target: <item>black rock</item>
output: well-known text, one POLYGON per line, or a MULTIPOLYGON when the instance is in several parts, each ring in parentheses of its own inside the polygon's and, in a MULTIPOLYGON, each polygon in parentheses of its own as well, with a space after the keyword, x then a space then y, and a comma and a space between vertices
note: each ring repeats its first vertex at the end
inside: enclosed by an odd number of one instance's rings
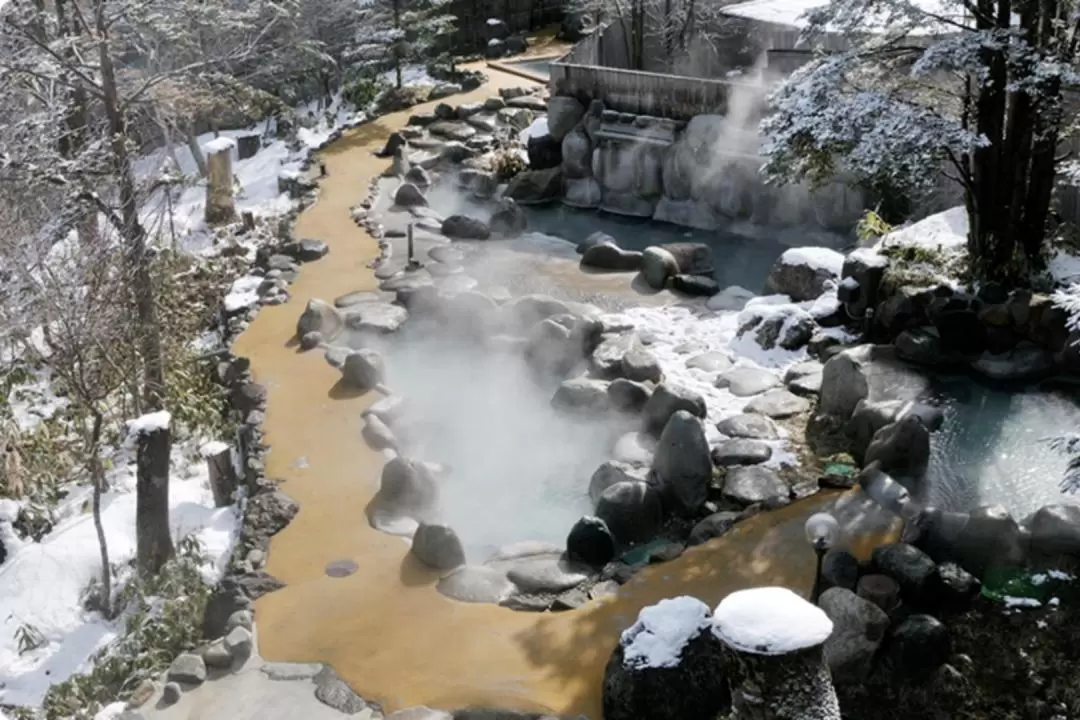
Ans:
POLYGON ((872 553, 872 564, 878 572, 892 578, 899 584, 902 600, 917 608, 929 609, 935 607, 938 598, 941 579, 936 570, 935 562, 925 552, 903 542, 876 547, 872 553))
POLYGON ((833 587, 838 587, 850 590, 855 590, 859 575, 860 568, 858 560, 849 552, 839 549, 834 549, 827 552, 823 559, 822 568, 822 577, 833 587))
POLYGON ((707 628, 689 641, 683 649, 678 665, 674 667, 636 667, 625 662, 625 651, 621 643, 616 647, 606 668, 603 683, 603 720, 712 720, 725 714, 730 707, 730 693, 728 683, 727 666, 721 644, 707 628))
POLYGON ((969 609, 975 597, 981 591, 981 584, 979 580, 955 563, 947 562, 937 565, 936 570, 939 580, 939 588, 940 606, 943 611, 954 613, 960 613, 969 609))
POLYGON ((685 274, 678 274, 672 278, 671 283, 673 289, 688 295, 710 297, 719 293, 721 289, 717 282, 713 279, 701 276, 685 274))
POLYGON ((713 463, 720 467, 739 465, 749 465, 763 463, 770 459, 773 448, 763 441, 743 438, 733 438, 721 442, 712 449, 711 456, 713 463))
POLYGON ((527 145, 528 160, 530 169, 547 169, 559 166, 562 162, 562 145, 560 141, 556 141, 550 134, 535 136, 530 136, 527 145))
POLYGON ((887 655, 893 672, 904 678, 918 682, 927 679, 942 665, 947 661, 951 650, 951 643, 948 628, 933 616, 922 614, 913 614, 902 621, 893 631, 888 643, 887 655))
POLYGON ((441 232, 445 235, 452 238, 485 240, 490 237, 490 229, 483 221, 464 215, 451 215, 444 220, 441 227, 441 232))
POLYGON ((567 540, 567 553, 570 559, 579 561, 596 566, 603 566, 612 560, 615 555, 615 541, 605 522, 597 517, 585 516, 578 520, 570 531, 567 540))
POLYGON ((281 248, 281 252, 292 257, 299 262, 312 262, 320 259, 329 253, 329 248, 326 243, 320 240, 312 239, 303 239, 287 243, 281 248))

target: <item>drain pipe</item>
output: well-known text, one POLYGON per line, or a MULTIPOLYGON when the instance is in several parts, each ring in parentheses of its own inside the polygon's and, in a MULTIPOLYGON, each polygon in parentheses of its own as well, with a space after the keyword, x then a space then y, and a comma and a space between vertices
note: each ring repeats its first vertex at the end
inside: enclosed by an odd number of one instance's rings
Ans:
POLYGON ((786 588, 766 587, 735 592, 724 599, 715 610, 712 625, 713 634, 724 643, 732 698, 731 720, 841 720, 839 704, 824 655, 824 644, 832 632, 833 624, 824 612, 786 588))

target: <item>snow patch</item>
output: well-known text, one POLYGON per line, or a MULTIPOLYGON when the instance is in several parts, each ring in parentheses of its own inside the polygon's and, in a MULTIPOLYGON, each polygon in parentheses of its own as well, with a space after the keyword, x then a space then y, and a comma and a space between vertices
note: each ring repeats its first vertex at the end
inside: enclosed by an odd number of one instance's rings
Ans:
POLYGON ((257 304, 259 300, 258 289, 265 278, 253 275, 245 275, 235 280, 223 301, 223 306, 226 313, 233 314, 257 304))
POLYGON ((624 649, 623 666, 636 669, 677 667, 683 650, 688 643, 710 625, 710 614, 708 606, 696 598, 684 596, 662 600, 657 604, 642 609, 635 624, 622 633, 620 642, 624 649))
POLYGON ((781 655, 822 644, 832 632, 833 624, 822 610, 788 589, 779 587, 763 587, 735 592, 727 596, 716 608, 713 619, 713 633, 721 640, 739 651, 764 655, 781 655))
POLYGON ((171 421, 171 414, 167 411, 163 410, 157 412, 146 414, 138 418, 127 421, 128 433, 132 436, 144 433, 148 433, 164 429, 168 429, 171 421))
POLYGON ((1003 598, 1003 602, 1006 608, 1038 608, 1042 606, 1042 604, 1038 599, 1023 597, 1005 596, 1003 598))
MULTIPOLYGON (((89 583, 100 575, 100 553, 95 527, 88 508, 90 489, 75 488, 57 509, 61 519, 41 543, 5 544, 10 556, 0 568, 0 700, 2 704, 39 706, 50 685, 91 668, 90 656, 123 633, 125 617, 108 622, 98 614, 83 609, 82 596, 89 583), (23 625, 36 629, 46 641, 41 647, 20 654, 16 633, 23 625)), ((179 443, 173 447, 169 497, 171 534, 176 542, 192 534, 200 540, 208 560, 202 571, 207 582, 216 582, 223 573, 240 525, 236 506, 215 508, 206 466, 197 455, 194 444, 179 443)), ((135 558, 136 465, 131 455, 122 451, 115 456, 108 480, 110 489, 102 498, 102 519, 111 562, 122 567, 135 558)), ((9 525, 0 521, 0 532, 9 525)))
POLYGON ((234 139, 225 134, 210 141, 203 145, 204 151, 209 155, 215 154, 233 149, 237 144, 234 139))
POLYGON ((221 441, 211 441, 204 444, 200 447, 200 455, 205 458, 215 456, 230 449, 231 447, 228 443, 221 441))
POLYGON ((531 137, 542 137, 549 134, 548 122, 546 116, 542 116, 533 121, 532 124, 522 131, 520 138, 521 142, 527 145, 531 137))
POLYGON ((834 250, 823 247, 808 246, 792 248, 785 251, 778 260, 779 264, 791 266, 806 266, 816 270, 824 270, 836 276, 840 276, 844 260, 844 255, 834 250))
POLYGON ((966 210, 962 205, 930 216, 908 226, 892 232, 883 237, 876 245, 876 249, 904 246, 911 246, 948 252, 965 250, 967 245, 968 221, 966 210))

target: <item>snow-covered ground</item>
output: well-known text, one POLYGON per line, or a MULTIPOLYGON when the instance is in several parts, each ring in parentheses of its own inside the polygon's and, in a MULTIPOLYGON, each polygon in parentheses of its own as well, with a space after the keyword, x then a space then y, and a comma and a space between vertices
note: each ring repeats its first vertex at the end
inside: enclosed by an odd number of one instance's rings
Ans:
MULTIPOLYGON (((0 569, 0 705, 39 706, 50 685, 90 669, 90 657, 124 632, 124 616, 107 623, 99 614, 83 610, 83 593, 100 572, 99 546, 90 508, 91 488, 73 485, 57 509, 58 522, 40 543, 19 540, 11 525, 20 508, 14 500, 0 500, 0 538, 8 554, 0 569), (39 648, 20 653, 20 628, 33 628, 45 641, 39 648)), ((273 138, 273 124, 260 123, 248 129, 199 136, 199 146, 230 145, 237 184, 237 209, 267 218, 286 214, 295 202, 277 188, 281 173, 298 173, 309 152, 325 144, 339 129, 359 123, 364 117, 336 98, 328 109, 318 110, 314 104, 297 109, 296 118, 311 115, 310 126, 298 128, 299 149, 290 150, 284 140, 273 138), (237 160, 234 138, 255 133, 264 135, 264 145, 251 159, 237 160)), ((241 522, 237 505, 215 509, 205 461, 199 451, 206 438, 173 444, 169 504, 173 540, 195 535, 208 557, 204 572, 207 582, 216 582, 224 570, 241 522)), ((189 147, 179 143, 170 153, 165 147, 136 160, 135 169, 140 182, 149 182, 165 173, 184 175, 188 183, 171 197, 172 223, 167 216, 171 200, 160 190, 149 199, 141 213, 147 229, 169 243, 174 232, 181 251, 213 254, 212 237, 203 221, 207 186, 198 177, 189 147)), ((110 490, 102 498, 102 516, 111 563, 121 567, 133 560, 135 552, 136 479, 133 450, 126 446, 112 451, 109 475, 110 490)), ((31 430, 65 403, 50 391, 48 374, 38 372, 32 380, 14 388, 8 397, 13 419, 20 430, 31 430)), ((242 302, 253 290, 252 281, 241 281, 233 302, 242 302)), ((52 249, 50 257, 63 258, 75 234, 52 249)), ((123 705, 114 705, 99 714, 101 720, 112 718, 123 705)), ((146 419, 132 430, 164 418, 146 419)), ((14 359, 6 351, 4 361, 14 359)))
MULTIPOLYGON (((313 127, 298 127, 297 136, 302 148, 296 152, 290 151, 285 140, 273 138, 274 124, 262 122, 245 129, 221 131, 220 137, 233 139, 253 134, 269 133, 263 140, 264 146, 251 158, 239 161, 235 145, 229 149, 233 156, 233 171, 238 181, 236 204, 238 212, 251 211, 258 216, 266 217, 284 214, 290 209, 292 200, 278 190, 278 176, 283 173, 298 173, 308 152, 323 145, 341 127, 360 122, 364 118, 337 95, 329 107, 320 111, 314 102, 297 108, 294 118, 312 117, 313 127)), ((204 221, 206 182, 200 179, 183 188, 179 195, 172 198, 172 231, 167 215, 169 200, 164 192, 158 192, 145 205, 142 215, 147 227, 168 239, 175 230, 183 250, 196 252, 208 249, 210 241, 204 221)), ((194 159, 186 144, 181 143, 174 146, 172 152, 162 148, 139 159, 135 164, 136 176, 144 180, 160 176, 164 173, 179 173, 188 178, 198 178, 194 159)), ((198 137, 198 144, 205 150, 219 138, 211 132, 198 137)))
MULTIPOLYGON (((100 557, 97 537, 90 509, 91 488, 75 486, 58 507, 59 523, 40 543, 17 541, 10 527, 18 508, 13 500, 0 501, 0 534, 9 555, 0 568, 0 704, 38 706, 51 683, 63 681, 76 672, 88 670, 88 658, 123 632, 124 617, 108 622, 99 615, 82 609, 82 595, 91 581, 100 575, 100 557), (20 654, 17 633, 23 625, 38 630, 46 641, 42 647, 20 654)), ((215 509, 205 461, 199 455, 197 442, 186 442, 173 446, 169 501, 171 529, 174 540, 195 534, 207 553, 206 580, 215 583, 224 570, 240 523, 236 506, 215 509)), ((136 474, 133 454, 128 450, 118 450, 109 475, 110 490, 102 498, 102 518, 112 565, 130 563, 135 553, 136 474)))

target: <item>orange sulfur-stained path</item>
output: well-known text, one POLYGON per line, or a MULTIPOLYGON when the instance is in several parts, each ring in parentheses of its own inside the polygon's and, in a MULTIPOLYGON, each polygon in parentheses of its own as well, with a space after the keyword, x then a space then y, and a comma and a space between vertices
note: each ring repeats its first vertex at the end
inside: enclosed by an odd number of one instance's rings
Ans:
MULTIPOLYGON (((350 220, 349 208, 365 196, 369 181, 388 165, 373 155, 390 133, 421 107, 356 128, 321 154, 328 170, 318 202, 301 215, 295 235, 323 239, 332 250, 324 260, 304 266, 287 305, 263 308, 233 349, 251 360, 254 377, 268 387, 268 406, 264 429, 271 451, 266 469, 301 506, 296 520, 272 540, 267 570, 287 583, 287 587, 257 601, 260 652, 269 661, 331 663, 358 693, 391 711, 420 704, 451 709, 474 704, 563 713, 581 713, 600 720, 600 688, 604 667, 621 631, 631 624, 642 607, 666 597, 687 593, 713 605, 733 590, 776 583, 807 593, 813 579, 814 556, 802 535, 805 517, 838 497, 824 495, 745 521, 724 537, 688 551, 677 560, 643 570, 614 597, 570 612, 537 614, 451 601, 434 590, 435 575, 410 562, 407 542, 370 529, 363 511, 377 489, 382 460, 362 442, 360 413, 374 397, 339 397, 333 388, 340 375, 317 352, 301 353, 290 342, 299 315, 310 298, 332 299, 346 292, 375 289, 375 280, 366 265, 377 253, 376 242, 350 220), (323 571, 328 562, 345 559, 357 562, 359 570, 346 578, 330 578, 323 571)), ((456 103, 482 100, 501 87, 530 84, 528 80, 486 68, 491 81, 477 91, 451 99, 456 103)))

